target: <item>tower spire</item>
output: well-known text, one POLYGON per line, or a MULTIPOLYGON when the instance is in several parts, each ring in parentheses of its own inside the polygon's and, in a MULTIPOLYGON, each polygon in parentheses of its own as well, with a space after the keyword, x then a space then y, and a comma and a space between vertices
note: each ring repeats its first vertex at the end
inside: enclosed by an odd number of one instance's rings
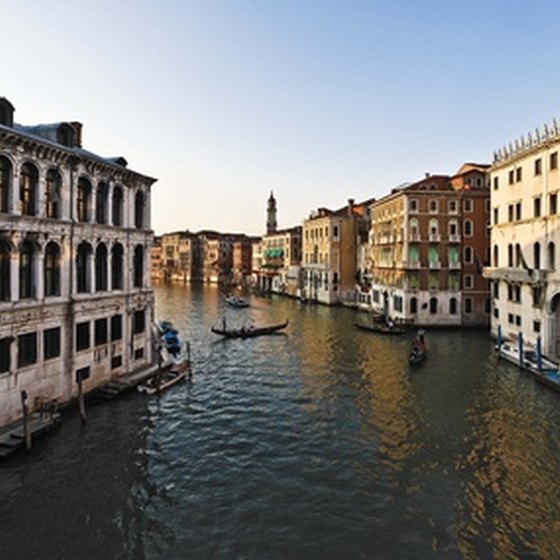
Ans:
POLYGON ((273 194, 272 189, 267 204, 267 217, 266 230, 267 234, 271 234, 277 231, 277 212, 276 201, 273 194))

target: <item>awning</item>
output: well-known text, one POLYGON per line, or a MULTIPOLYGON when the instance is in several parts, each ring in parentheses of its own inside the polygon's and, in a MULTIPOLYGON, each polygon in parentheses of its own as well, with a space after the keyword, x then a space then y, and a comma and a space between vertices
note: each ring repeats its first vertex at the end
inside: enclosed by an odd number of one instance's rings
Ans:
POLYGON ((285 254, 283 249, 268 249, 270 250, 265 251, 265 256, 273 258, 277 257, 281 257, 285 254))

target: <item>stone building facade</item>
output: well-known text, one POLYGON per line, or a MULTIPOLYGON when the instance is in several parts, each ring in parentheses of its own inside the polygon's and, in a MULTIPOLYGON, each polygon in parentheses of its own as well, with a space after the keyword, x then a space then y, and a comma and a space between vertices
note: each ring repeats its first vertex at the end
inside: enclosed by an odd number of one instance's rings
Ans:
POLYGON ((149 253, 153 237, 150 222, 151 187, 155 180, 128 169, 125 158, 103 158, 83 149, 81 145, 81 123, 63 122, 50 125, 22 126, 14 123, 14 109, 9 101, 2 98, 0 102, 0 403, 0 426, 21 416, 20 395, 25 390, 33 407, 50 400, 66 402, 77 395, 77 374, 84 380, 84 390, 88 391, 111 379, 133 370, 145 367, 152 363, 151 323, 154 318, 154 304, 149 272, 149 253))
POLYGON ((180 231, 162 234, 160 237, 161 251, 161 274, 164 280, 169 281, 180 281, 185 282, 198 281, 202 279, 202 270, 201 243, 197 235, 188 231, 180 231))
POLYGON ((491 291, 493 304, 491 326, 492 332, 495 336, 500 328, 503 337, 516 338, 521 334, 526 343, 536 345, 537 339, 541 337, 543 352, 556 359, 560 358, 560 267, 557 249, 560 245, 560 175, 559 164, 560 142, 560 126, 555 122, 526 135, 496 152, 490 172, 491 205, 492 209, 491 244, 491 265, 485 268, 485 275, 492 283, 491 291))
POLYGON ((453 176, 427 174, 425 178, 405 187, 394 189, 391 193, 372 204, 370 240, 371 254, 372 302, 373 310, 407 323, 426 325, 484 326, 488 324, 490 311, 488 283, 482 276, 482 268, 488 257, 489 192, 486 177, 487 165, 466 164, 453 176))
POLYGON ((327 304, 354 304, 357 296, 356 287, 357 283, 358 247, 367 235, 369 224, 369 201, 357 205, 351 198, 346 206, 335 211, 319 207, 303 224, 302 259, 302 284, 301 295, 302 299, 327 304))
POLYGON ((259 290, 297 297, 300 286, 300 273, 302 230, 301 226, 279 229, 263 236, 260 243, 261 259, 260 268, 258 269, 256 283, 259 290))

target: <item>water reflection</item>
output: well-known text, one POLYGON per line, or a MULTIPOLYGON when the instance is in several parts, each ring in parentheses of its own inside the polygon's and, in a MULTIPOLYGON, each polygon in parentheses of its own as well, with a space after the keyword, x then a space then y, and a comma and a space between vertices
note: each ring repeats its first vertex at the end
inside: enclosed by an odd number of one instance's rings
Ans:
POLYGON ((412 558, 556 558, 560 492, 554 482, 560 463, 559 397, 507 364, 497 362, 485 332, 428 332, 429 360, 411 372, 406 361, 410 338, 384 337, 355 330, 355 311, 303 305, 291 300, 254 298, 249 309, 230 309, 216 287, 157 286, 157 317, 171 319, 191 341, 194 366, 193 380, 162 395, 159 399, 137 395, 91 409, 88 425, 83 430, 77 417, 66 422, 57 436, 37 446, 30 460, 11 461, 0 469, 0 530, 2 559, 43 557, 66 558, 412 558), (290 318, 287 334, 250 340, 223 340, 209 332, 224 317, 230 325, 277 323, 290 318))

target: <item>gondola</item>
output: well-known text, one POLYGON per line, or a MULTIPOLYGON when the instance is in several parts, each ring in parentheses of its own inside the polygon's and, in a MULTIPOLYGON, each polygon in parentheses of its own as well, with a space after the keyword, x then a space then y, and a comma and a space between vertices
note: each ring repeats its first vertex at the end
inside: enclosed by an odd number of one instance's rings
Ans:
POLYGON ((407 330, 401 327, 395 327, 397 326, 390 327, 387 325, 366 325, 358 323, 354 323, 355 327, 361 330, 380 334, 391 335, 402 335, 407 333, 407 330))
POLYGON ((427 357, 427 348, 425 342, 425 331, 422 329, 420 329, 415 339, 408 358, 410 366, 414 366, 423 362, 427 357))
POLYGON ((410 352, 409 357, 409 364, 413 366, 419 364, 425 360, 427 356, 427 352, 425 347, 416 344, 415 343, 410 352))
POLYGON ((288 326, 289 322, 288 319, 285 323, 264 327, 256 327, 250 326, 237 329, 229 329, 212 327, 211 330, 214 333, 227 338, 243 338, 241 339, 273 334, 282 330, 288 326))

